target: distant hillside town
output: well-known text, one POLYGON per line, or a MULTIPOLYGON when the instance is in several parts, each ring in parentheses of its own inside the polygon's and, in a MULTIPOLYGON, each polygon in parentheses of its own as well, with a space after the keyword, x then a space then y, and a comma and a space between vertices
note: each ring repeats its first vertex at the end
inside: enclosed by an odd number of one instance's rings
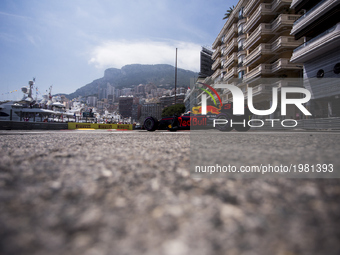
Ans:
POLYGON ((125 119, 129 119, 129 122, 141 122, 148 116, 152 116, 160 118, 163 109, 176 103, 183 103, 185 97, 188 91, 188 88, 180 87, 176 89, 176 101, 175 98, 175 89, 160 88, 153 84, 140 84, 134 87, 129 88, 117 89, 108 82, 106 88, 100 88, 98 94, 87 96, 80 96, 69 101, 65 96, 61 97, 66 108, 71 108, 76 104, 82 103, 85 112, 91 109, 103 116, 111 115, 112 113, 121 115, 125 119))
POLYGON ((198 73, 181 69, 177 69, 177 83, 175 92, 175 68, 170 65, 143 65, 135 64, 126 66, 121 69, 110 68, 106 70, 103 77, 92 82, 78 89, 73 93, 69 95, 62 95, 60 98, 66 109, 81 108, 83 112, 94 112, 98 116, 109 119, 110 117, 119 115, 122 119, 129 123, 142 123, 147 116, 152 116, 160 119, 163 108, 176 104, 183 104, 186 94, 190 91, 189 87, 197 79, 198 73))

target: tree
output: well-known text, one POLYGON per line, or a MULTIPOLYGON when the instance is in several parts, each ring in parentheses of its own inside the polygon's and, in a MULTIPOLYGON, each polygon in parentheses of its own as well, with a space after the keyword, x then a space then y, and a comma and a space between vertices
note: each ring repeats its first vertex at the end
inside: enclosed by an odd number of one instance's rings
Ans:
POLYGON ((174 105, 167 107, 163 109, 162 114, 161 116, 164 117, 171 116, 175 116, 173 115, 179 116, 183 113, 185 112, 185 105, 183 104, 177 104, 175 105, 174 105))
POLYGON ((234 4, 231 8, 230 6, 229 8, 226 12, 224 17, 223 20, 228 19, 232 13, 235 7, 234 4))

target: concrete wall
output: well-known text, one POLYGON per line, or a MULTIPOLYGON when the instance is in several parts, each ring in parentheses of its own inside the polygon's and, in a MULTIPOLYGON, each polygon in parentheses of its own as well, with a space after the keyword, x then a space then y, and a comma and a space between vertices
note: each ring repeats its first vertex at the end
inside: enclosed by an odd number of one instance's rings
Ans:
POLYGON ((55 130, 68 129, 68 125, 67 123, 63 123, 43 122, 38 122, 10 121, 0 121, 0 130, 34 130, 32 129, 41 130, 55 130))

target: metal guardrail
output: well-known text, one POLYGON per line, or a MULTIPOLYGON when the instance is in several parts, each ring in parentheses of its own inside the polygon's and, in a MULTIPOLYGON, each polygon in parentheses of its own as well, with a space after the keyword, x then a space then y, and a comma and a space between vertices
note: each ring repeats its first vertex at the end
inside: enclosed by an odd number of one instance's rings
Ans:
POLYGON ((293 50, 293 52, 296 52, 305 47, 313 42, 314 42, 319 39, 325 35, 330 33, 334 31, 338 25, 337 23, 336 25, 327 30, 323 32, 317 36, 313 38, 306 42, 305 42, 293 50))
POLYGON ((298 19, 294 22, 294 26, 295 25, 301 21, 307 16, 311 13, 316 9, 321 6, 321 5, 327 1, 328 0, 323 0, 321 1, 314 6, 303 15, 298 19))

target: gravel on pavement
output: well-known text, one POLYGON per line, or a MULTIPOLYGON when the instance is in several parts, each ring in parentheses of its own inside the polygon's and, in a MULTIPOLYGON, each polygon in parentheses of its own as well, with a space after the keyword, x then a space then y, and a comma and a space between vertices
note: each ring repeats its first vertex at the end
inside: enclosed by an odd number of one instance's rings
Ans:
MULTIPOLYGON (((171 255, 192 254, 199 255, 203 254, 254 255, 340 254, 340 181, 336 179, 199 179, 190 177, 190 133, 152 132, 65 132, 59 132, 13 133, 0 135, 0 253, 5 255, 18 254, 82 254, 86 255, 113 254, 160 254, 171 255)), ((262 136, 263 144, 267 143, 266 136, 262 136)), ((312 141, 318 134, 308 138, 312 141)), ((339 137, 329 136, 333 140, 339 137)), ((277 139, 283 139, 278 134, 277 139)))

